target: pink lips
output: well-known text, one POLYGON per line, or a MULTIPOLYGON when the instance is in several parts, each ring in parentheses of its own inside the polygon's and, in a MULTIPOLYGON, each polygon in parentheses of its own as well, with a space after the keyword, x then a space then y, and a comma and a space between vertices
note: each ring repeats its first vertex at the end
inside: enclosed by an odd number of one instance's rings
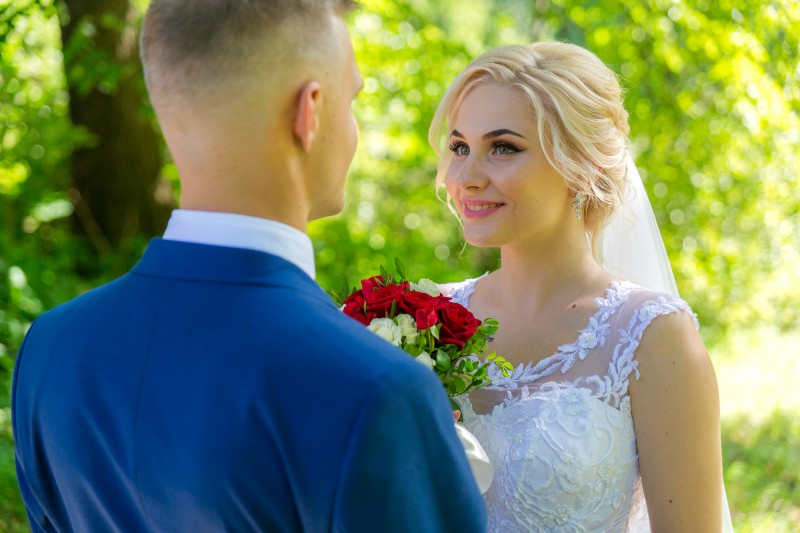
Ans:
POLYGON ((506 204, 480 200, 462 200, 463 210, 463 216, 466 218, 483 218, 488 216, 495 212, 506 204))

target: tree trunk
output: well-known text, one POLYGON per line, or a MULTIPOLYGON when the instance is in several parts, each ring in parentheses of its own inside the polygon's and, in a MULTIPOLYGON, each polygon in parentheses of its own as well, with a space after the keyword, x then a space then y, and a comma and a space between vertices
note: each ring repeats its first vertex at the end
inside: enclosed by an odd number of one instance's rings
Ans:
POLYGON ((110 252, 124 255, 136 235, 152 236, 163 232, 173 202, 169 188, 161 176, 161 147, 152 114, 147 106, 138 52, 137 25, 138 15, 128 0, 64 0, 68 10, 67 19, 62 21, 62 33, 72 121, 76 125, 85 127, 92 140, 76 149, 72 156, 73 200, 75 207, 75 231, 89 238, 100 256, 110 252))

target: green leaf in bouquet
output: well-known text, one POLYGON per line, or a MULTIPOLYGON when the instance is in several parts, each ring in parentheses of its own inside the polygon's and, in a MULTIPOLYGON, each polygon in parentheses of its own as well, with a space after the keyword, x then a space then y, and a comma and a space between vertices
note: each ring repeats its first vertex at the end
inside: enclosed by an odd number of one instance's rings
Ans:
POLYGON ((395 267, 398 275, 401 281, 405 281, 409 278, 407 278, 405 269, 403 264, 399 257, 395 257, 395 267))
POLYGON ((501 356, 497 355, 496 351, 486 356, 486 359, 494 362, 496 366, 500 369, 503 376, 508 377, 513 370, 513 365, 501 356))
POLYGON ((355 287, 352 287, 352 291, 348 280, 345 276, 342 280, 342 283, 340 289, 341 294, 345 295, 345 297, 350 294, 351 294, 357 290, 355 287))
POLYGON ((464 379, 459 376, 453 376, 453 383, 456 394, 463 394, 467 389, 467 383, 464 379))
POLYGON ((498 328, 498 324, 497 320, 490 318, 486 318, 483 323, 479 326, 477 331, 484 336, 490 336, 496 333, 498 328))
POLYGON ((470 382, 466 389, 467 393, 479 388, 486 382, 486 380, 470 377, 470 382))
POLYGON ((340 292, 332 289, 326 290, 326 292, 336 306, 337 307, 342 307, 345 298, 344 298, 340 292))
POLYGON ((449 357, 445 352, 441 350, 437 350, 435 359, 436 363, 436 368, 441 371, 445 371, 451 368, 451 361, 449 357))
POLYGON ((345 278, 340 289, 330 289, 326 290, 327 293, 336 305, 337 307, 341 307, 344 301, 350 293, 348 291, 348 284, 345 278))
POLYGON ((382 279, 382 281, 379 281, 379 285, 383 287, 388 285, 392 283, 393 279, 393 275, 388 272, 382 264, 380 267, 380 276, 382 279))
POLYGON ((404 351, 412 356, 416 357, 422 353, 422 349, 418 346, 415 344, 404 344, 403 347, 404 351))

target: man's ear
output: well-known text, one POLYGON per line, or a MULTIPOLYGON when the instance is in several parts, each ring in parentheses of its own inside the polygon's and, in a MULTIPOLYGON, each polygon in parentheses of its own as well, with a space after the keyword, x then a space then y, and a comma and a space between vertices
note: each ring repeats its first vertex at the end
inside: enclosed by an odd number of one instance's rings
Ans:
POLYGON ((304 151, 309 151, 314 141, 319 124, 318 112, 322 104, 322 90, 320 84, 315 81, 309 81, 302 86, 300 92, 296 108, 296 112, 293 130, 295 136, 304 151))

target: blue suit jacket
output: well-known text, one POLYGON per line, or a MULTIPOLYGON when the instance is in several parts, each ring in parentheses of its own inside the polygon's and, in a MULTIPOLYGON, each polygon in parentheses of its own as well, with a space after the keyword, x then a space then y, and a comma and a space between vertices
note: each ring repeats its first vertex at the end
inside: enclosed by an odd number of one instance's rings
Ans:
POLYGON ((443 389, 433 373, 341 313, 313 280, 292 264, 268 254, 248 250, 155 240, 131 273, 40 316, 32 326, 17 357, 12 392, 13 423, 19 484, 34 531, 206 531, 468 532, 485 530, 485 510, 454 428, 443 389))

